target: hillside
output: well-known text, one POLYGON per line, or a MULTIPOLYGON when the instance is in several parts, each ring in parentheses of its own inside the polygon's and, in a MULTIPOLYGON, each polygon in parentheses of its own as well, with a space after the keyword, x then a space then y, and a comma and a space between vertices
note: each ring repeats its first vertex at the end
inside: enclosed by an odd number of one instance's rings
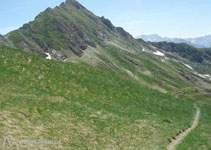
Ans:
POLYGON ((61 4, 60 6, 53 9, 49 8, 44 11, 37 16, 34 21, 26 24, 18 30, 12 32, 5 36, 8 40, 12 42, 16 48, 24 49, 25 51, 29 51, 43 56, 47 53, 51 54, 54 59, 61 60, 65 60, 69 58, 74 54, 81 57, 86 49, 90 47, 95 49, 98 47, 104 46, 104 41, 123 42, 127 42, 131 45, 139 46, 136 40, 128 33, 119 27, 115 27, 109 20, 103 17, 98 17, 89 11, 83 6, 74 0, 67 0, 66 2, 61 4))
POLYGON ((40 140, 60 141, 61 145, 21 145, 21 149, 45 149, 49 150, 60 149, 67 150, 71 149, 76 150, 86 149, 91 150, 104 150, 108 149, 125 150, 131 149, 136 150, 144 149, 149 150, 164 150, 170 141, 192 124, 195 113, 195 105, 201 109, 201 116, 198 127, 179 145, 179 149, 209 149, 211 141, 209 137, 211 129, 210 111, 211 105, 210 99, 211 87, 211 72, 209 64, 210 49, 197 49, 191 46, 181 44, 177 45, 166 43, 159 45, 135 39, 121 27, 115 27, 106 17, 98 17, 74 0, 68 0, 55 8, 49 8, 37 16, 34 21, 26 24, 18 30, 8 33, 5 37, 1 36, 0 45, 0 112, 1 116, 0 123, 0 143, 3 143, 4 137, 8 136, 15 141, 31 139, 40 140))
POLYGON ((211 62, 211 56, 209 50, 205 51, 196 48, 187 44, 183 43, 177 44, 179 43, 175 43, 169 42, 171 43, 165 42, 151 42, 149 43, 156 47, 165 51, 169 52, 176 53, 180 56, 193 62, 202 63, 200 64, 211 62))
MULTIPOLYGON (((62 145, 59 145, 61 149, 125 149, 139 149, 143 147, 146 149, 164 149, 169 139, 181 130, 186 128, 190 123, 194 114, 193 104, 189 101, 185 101, 174 97, 168 94, 163 94, 155 90, 151 90, 139 83, 133 78, 118 71, 112 71, 112 69, 91 66, 86 64, 76 64, 51 61, 16 50, 5 48, 0 50, 1 54, 0 83, 1 98, 0 113, 4 115, 1 121, 0 132, 0 139, 8 135, 16 140, 21 138, 25 139, 38 138, 61 141, 62 145)), ((56 145, 47 147, 54 150, 58 148, 56 145)), ((37 147, 30 147, 31 150, 37 147)))
MULTIPOLYGON (((202 49, 196 48, 187 44, 183 43, 177 44, 179 43, 157 42, 147 42, 158 49, 164 50, 162 51, 173 53, 183 58, 190 61, 189 64, 191 64, 192 68, 201 74, 211 74, 211 49, 202 49)), ((187 61, 183 60, 183 63, 187 63, 185 62, 187 61)), ((173 57, 177 59, 179 59, 175 57, 175 56, 173 57)))

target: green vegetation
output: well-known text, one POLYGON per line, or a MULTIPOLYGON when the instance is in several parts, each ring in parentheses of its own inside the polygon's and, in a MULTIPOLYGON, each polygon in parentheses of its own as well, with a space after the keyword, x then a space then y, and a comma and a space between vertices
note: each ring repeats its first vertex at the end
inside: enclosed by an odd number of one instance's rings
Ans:
MULTIPOLYGON (((62 142, 61 149, 140 149, 144 147, 146 149, 164 149, 169 139, 181 130, 186 128, 191 123, 194 112, 193 103, 176 98, 167 94, 163 94, 155 90, 150 89, 140 84, 126 74, 116 71, 99 67, 95 67, 85 64, 64 63, 60 62, 46 60, 40 57, 31 55, 20 51, 6 48, 2 48, 0 58, 0 114, 2 114, 0 129, 0 144, 5 135, 17 140, 24 139, 38 139, 59 140, 62 142)), ((56 149, 59 147, 53 146, 47 146, 46 149, 56 149)), ((29 149, 36 149, 34 146, 29 149)))
POLYGON ((50 53, 52 56, 58 60, 63 60, 70 57, 68 52, 72 52, 72 55, 82 56, 85 50, 89 47, 95 48, 99 45, 104 45, 104 41, 112 40, 120 41, 120 43, 124 43, 133 47, 140 48, 141 46, 132 36, 121 28, 115 27, 109 20, 102 17, 98 17, 89 11, 77 2, 75 1, 67 1, 59 6, 53 9, 49 8, 44 11, 37 16, 34 21, 24 25, 21 28, 6 35, 7 39, 13 44, 15 48, 24 49, 24 50, 42 55, 46 52, 50 53))
POLYGON ((210 139, 211 131, 211 108, 210 99, 211 95, 202 95, 201 93, 195 92, 193 94, 193 92, 185 96, 187 100, 193 101, 199 106, 201 110, 201 114, 199 122, 199 124, 182 142, 177 148, 179 150, 207 150, 211 149, 211 137, 210 139))
POLYGON ((4 37, 0 35, 0 46, 7 46, 15 49, 5 47, 0 49, 0 145, 3 141, 4 137, 8 136, 16 141, 29 139, 61 141, 61 146, 53 145, 29 145, 20 149, 76 149, 102 150, 107 149, 130 150, 164 150, 171 139, 191 125, 195 111, 194 107, 196 103, 201 109, 201 116, 199 125, 177 148, 194 150, 210 148, 210 108, 211 81, 207 78, 200 77, 199 73, 210 74, 211 60, 210 49, 197 49, 186 44, 162 43, 149 43, 135 39, 123 29, 115 26, 106 18, 96 16, 74 0, 68 0, 54 9, 49 8, 37 16, 34 21, 24 25, 19 29, 8 34, 4 37), (156 56, 152 53, 158 48, 166 50, 165 57, 156 56), (45 53, 49 53, 53 60, 44 59, 45 53), (183 64, 184 62, 192 66, 194 71, 183 64), (40 55, 39 56, 23 52, 22 50, 40 55))
POLYGON ((199 49, 184 43, 179 43, 157 42, 149 42, 149 43, 158 48, 168 52, 172 52, 176 53, 180 56, 189 60, 193 62, 202 63, 206 63, 207 61, 211 62, 211 53, 209 49, 206 49, 206 51, 202 49, 199 49))

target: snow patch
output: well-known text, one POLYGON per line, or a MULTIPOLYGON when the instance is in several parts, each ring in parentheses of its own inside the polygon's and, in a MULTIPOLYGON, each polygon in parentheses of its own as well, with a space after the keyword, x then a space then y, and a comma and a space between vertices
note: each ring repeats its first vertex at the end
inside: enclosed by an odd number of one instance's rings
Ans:
POLYGON ((190 65, 183 63, 183 65, 184 65, 188 68, 194 71, 193 72, 193 73, 198 76, 202 78, 211 80, 211 76, 208 74, 201 74, 195 71, 190 65))
POLYGON ((142 50, 145 51, 144 47, 142 50))
POLYGON ((159 51, 157 51, 152 53, 156 54, 154 55, 161 56, 165 56, 165 54, 159 51))
POLYGON ((192 70, 194 70, 190 65, 183 63, 183 65, 184 65, 188 68, 192 70))
POLYGON ((48 53, 44 53, 48 56, 45 58, 51 60, 52 58, 50 54, 48 53))
POLYGON ((211 80, 211 76, 207 74, 200 74, 196 72, 193 73, 205 79, 207 79, 211 80))
POLYGON ((211 76, 207 74, 204 74, 204 77, 211 78, 211 76))

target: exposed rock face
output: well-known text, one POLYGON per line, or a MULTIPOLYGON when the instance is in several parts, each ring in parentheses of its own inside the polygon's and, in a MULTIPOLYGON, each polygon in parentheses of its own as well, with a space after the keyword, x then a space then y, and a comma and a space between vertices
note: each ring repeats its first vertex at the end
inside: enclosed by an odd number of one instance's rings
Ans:
POLYGON ((5 39, 0 33, 0 42, 5 41, 5 39))
POLYGON ((3 37, 0 33, 0 46, 8 46, 13 47, 11 46, 10 46, 8 42, 4 37, 4 35, 3 37))
POLYGON ((131 40, 133 37, 127 32, 122 28, 121 27, 117 27, 117 30, 120 34, 122 36, 126 39, 129 40, 131 40))
POLYGON ((85 9, 85 7, 83 6, 75 0, 66 0, 66 4, 68 4, 72 5, 78 9, 85 9))
POLYGON ((110 30, 115 31, 116 29, 112 23, 111 22, 111 21, 103 17, 101 17, 102 21, 110 30))

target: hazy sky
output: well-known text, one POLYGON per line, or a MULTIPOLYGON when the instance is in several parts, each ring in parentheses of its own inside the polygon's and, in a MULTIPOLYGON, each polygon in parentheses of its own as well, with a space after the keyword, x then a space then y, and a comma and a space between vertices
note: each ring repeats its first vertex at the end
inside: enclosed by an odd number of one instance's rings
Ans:
MULTIPOLYGON (((141 34, 152 34, 156 33, 163 36, 176 37, 193 37, 202 36, 206 35, 211 34, 211 0, 77 0, 82 4, 97 15, 100 16, 104 16, 112 21, 114 25, 123 27, 127 31, 129 32, 135 37, 141 34)), ((1 0, 0 5, 0 33, 5 34, 10 31, 18 28, 22 26, 23 24, 33 20, 35 16, 48 7, 54 7, 59 4, 66 0, 1 0)))

